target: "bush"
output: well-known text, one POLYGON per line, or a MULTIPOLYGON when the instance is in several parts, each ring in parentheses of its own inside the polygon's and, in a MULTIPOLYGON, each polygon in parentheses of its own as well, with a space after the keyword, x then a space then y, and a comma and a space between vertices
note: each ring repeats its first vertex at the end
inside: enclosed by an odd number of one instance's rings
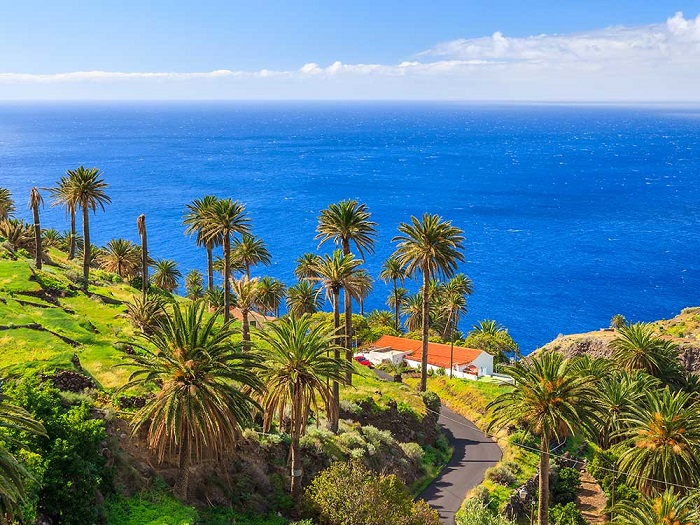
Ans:
POLYGON ((113 497, 107 500, 104 507, 106 525, 193 525, 197 523, 198 513, 194 508, 185 506, 170 495, 153 492, 149 492, 130 498, 113 497))
POLYGON ((400 443, 399 445, 405 454, 409 459, 417 464, 421 463, 425 454, 425 452, 422 447, 418 444, 414 442, 407 443, 400 443))
POLYGON ((539 441, 536 436, 531 433, 521 429, 516 431, 510 435, 509 439, 510 443, 517 445, 521 445, 525 447, 532 448, 536 449, 539 448, 539 441))
POLYGON ((368 425, 361 428, 362 433, 367 442, 377 447, 383 445, 392 446, 396 442, 390 431, 384 430, 380 430, 373 426, 368 425))
POLYGON ((466 501, 461 509, 456 513, 455 520, 456 525, 516 525, 504 516, 493 513, 476 498, 471 498, 466 501))
POLYGON ((441 407, 441 401, 437 393, 428 391, 422 393, 421 396, 424 403, 427 408, 434 411, 439 412, 441 407))
POLYGON ((581 485, 579 471, 575 469, 567 467, 561 467, 552 477, 551 498, 552 504, 566 504, 575 501, 577 492, 581 485))
POLYGON ((506 486, 513 486, 516 482, 516 474, 509 468, 505 465, 497 465, 486 470, 485 474, 485 478, 495 483, 506 486))
POLYGON ((336 462, 317 476, 306 491, 305 498, 309 509, 326 525, 347 525, 351 524, 374 525, 440 525, 438 513, 423 503, 415 503, 405 486, 393 475, 379 476, 372 473, 358 461, 348 462, 336 462))
POLYGON ((587 525, 587 523, 584 519, 581 513, 573 502, 571 502, 564 505, 559 504, 549 509, 549 521, 551 525, 587 525))

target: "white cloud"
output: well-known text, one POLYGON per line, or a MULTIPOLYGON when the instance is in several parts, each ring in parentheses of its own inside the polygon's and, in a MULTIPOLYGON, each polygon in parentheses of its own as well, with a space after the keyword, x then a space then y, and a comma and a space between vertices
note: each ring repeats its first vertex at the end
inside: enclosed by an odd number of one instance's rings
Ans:
POLYGON ((83 90, 66 89, 67 97, 109 98, 115 91, 121 96, 124 90, 114 86, 134 86, 128 94, 169 98, 196 96, 218 98, 408 98, 554 100, 698 100, 700 96, 700 17, 686 19, 682 13, 677 13, 662 23, 631 27, 620 26, 573 34, 546 34, 523 37, 510 37, 499 32, 487 37, 454 40, 442 43, 397 64, 348 64, 338 61, 325 66, 310 61, 293 71, 263 69, 252 71, 222 69, 208 72, 130 72, 84 71, 53 74, 0 73, 0 98, 54 97, 59 90, 41 86, 57 84, 90 87, 83 90))

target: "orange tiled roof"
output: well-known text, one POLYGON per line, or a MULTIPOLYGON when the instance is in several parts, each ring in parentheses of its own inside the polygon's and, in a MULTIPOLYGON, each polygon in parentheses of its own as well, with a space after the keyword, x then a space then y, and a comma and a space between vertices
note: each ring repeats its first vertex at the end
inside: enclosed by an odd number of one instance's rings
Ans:
MULTIPOLYGON (((406 359, 420 362, 422 355, 422 341, 387 335, 383 335, 379 340, 374 343, 375 347, 380 348, 389 347, 395 350, 411 353, 406 356, 406 359)), ((446 344, 428 342, 428 363, 434 366, 450 369, 450 345, 446 344)), ((469 364, 483 352, 477 349, 454 346, 453 353, 453 365, 465 365, 469 364)))

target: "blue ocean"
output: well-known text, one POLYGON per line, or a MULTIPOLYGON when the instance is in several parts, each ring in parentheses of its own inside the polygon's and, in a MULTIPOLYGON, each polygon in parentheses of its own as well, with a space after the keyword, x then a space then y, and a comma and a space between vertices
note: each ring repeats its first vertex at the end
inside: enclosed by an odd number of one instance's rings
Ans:
MULTIPOLYGON (((205 268, 205 253, 183 234, 182 217, 185 203, 208 194, 235 198, 246 204, 255 233, 266 241, 273 256, 273 265, 253 273, 273 275, 292 285, 294 261, 303 252, 316 250, 315 229, 318 212, 330 203, 351 197, 367 203, 379 227, 379 243, 365 265, 374 277, 394 248, 391 242, 399 223, 426 211, 439 214, 466 231, 466 259, 460 269, 472 278, 475 290, 460 328, 467 330, 475 321, 491 317, 507 327, 525 354, 560 334, 587 331, 606 326, 615 312, 637 321, 672 317, 684 307, 700 304, 700 109, 680 107, 610 107, 530 105, 472 105, 453 103, 169 103, 13 104, 0 104, 0 186, 9 188, 17 200, 20 217, 30 218, 25 206, 31 186, 49 187, 67 170, 82 164, 103 169, 113 203, 91 220, 94 243, 102 245, 114 236, 137 240, 136 217, 145 212, 149 230, 149 246, 155 258, 176 258, 183 272, 205 268)), ((69 226, 63 210, 46 206, 41 225, 64 230, 69 226)), ((378 281, 365 309, 384 308, 389 287, 378 281)))

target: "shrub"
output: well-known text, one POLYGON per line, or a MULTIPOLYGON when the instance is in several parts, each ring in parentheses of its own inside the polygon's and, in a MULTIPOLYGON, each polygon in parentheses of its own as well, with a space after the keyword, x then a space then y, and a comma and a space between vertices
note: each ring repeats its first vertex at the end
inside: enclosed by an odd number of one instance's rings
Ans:
POLYGON ((491 495, 489 491, 484 485, 479 485, 473 489, 471 493, 471 498, 476 500, 484 506, 488 505, 491 498, 491 495))
POLYGON ((565 505, 558 504, 550 508, 549 513, 549 521, 551 525, 587 525, 587 523, 584 519, 581 513, 573 502, 570 502, 565 505))
POLYGON ((421 394, 422 399, 426 407, 431 410, 439 412, 441 405, 441 401, 438 395, 434 392, 427 391, 421 394))
POLYGON ((440 525, 438 513, 423 503, 415 503, 405 486, 393 475, 379 476, 372 473, 358 461, 348 462, 336 462, 317 476, 306 491, 305 497, 308 507, 324 524, 331 525, 359 524, 366 525, 384 525, 390 523, 394 525, 440 525))
POLYGON ((367 442, 377 447, 381 446, 383 444, 391 447, 396 442, 390 431, 384 430, 380 430, 373 426, 368 425, 361 428, 361 431, 367 442))
POLYGON ((366 445, 366 441, 359 432, 355 431, 347 431, 349 432, 344 432, 338 435, 337 441, 340 446, 349 450, 357 449, 359 448, 364 449, 366 445))
POLYGON ((577 492, 581 484, 579 471, 575 469, 567 467, 561 467, 556 474, 552 476, 553 483, 551 489, 551 500, 553 504, 566 504, 575 501, 577 492))
POLYGON ((506 486, 513 486, 516 482, 516 474, 505 465, 497 465, 486 470, 485 478, 495 483, 506 486))
POLYGON ((531 433, 524 430, 520 429, 511 434, 509 438, 510 443, 517 445, 521 445, 525 447, 538 449, 539 445, 539 442, 536 436, 531 433))
POLYGON ((493 513, 476 498, 471 498, 466 501, 461 509, 456 513, 455 520, 456 525, 516 525, 504 516, 493 513))
POLYGON ((405 454, 409 459, 417 464, 421 463, 425 454, 425 452, 422 447, 418 444, 414 442, 407 443, 400 443, 399 445, 405 454))
POLYGON ((112 497, 107 500, 104 507, 106 525, 194 525, 197 521, 198 515, 195 509, 184 505, 171 496, 166 494, 154 492, 147 492, 131 498, 112 497))

